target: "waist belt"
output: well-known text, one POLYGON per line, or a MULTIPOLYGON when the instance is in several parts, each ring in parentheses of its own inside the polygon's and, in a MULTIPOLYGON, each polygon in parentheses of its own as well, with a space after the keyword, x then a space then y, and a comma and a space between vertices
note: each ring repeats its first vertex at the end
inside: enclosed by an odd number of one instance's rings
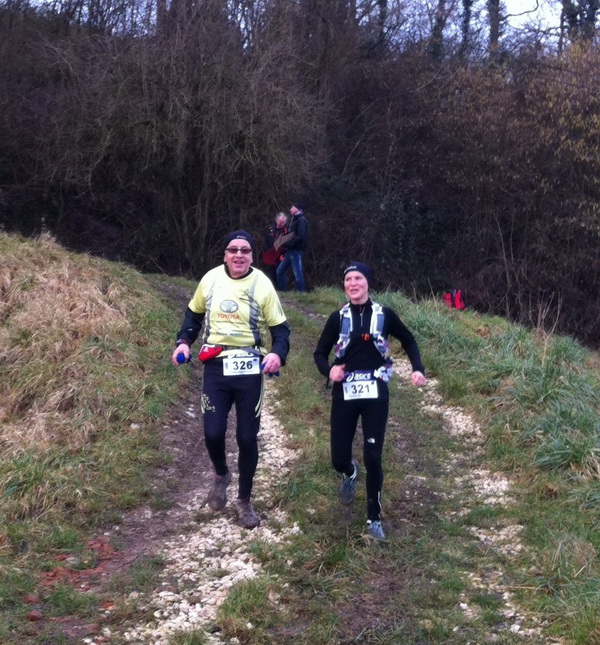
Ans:
POLYGON ((391 366, 385 365, 373 370, 355 370, 350 372, 346 372, 343 379, 343 382, 357 382, 375 380, 380 380, 387 383, 390 379, 392 372, 391 366))

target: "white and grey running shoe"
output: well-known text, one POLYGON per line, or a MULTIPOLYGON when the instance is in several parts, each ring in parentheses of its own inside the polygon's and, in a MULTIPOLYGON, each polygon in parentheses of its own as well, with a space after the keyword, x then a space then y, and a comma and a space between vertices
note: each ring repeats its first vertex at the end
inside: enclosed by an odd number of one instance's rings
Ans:
POLYGON ((374 521, 368 520, 367 525, 369 534, 374 538, 378 540, 385 540, 386 538, 382 525, 381 520, 372 520, 374 521))

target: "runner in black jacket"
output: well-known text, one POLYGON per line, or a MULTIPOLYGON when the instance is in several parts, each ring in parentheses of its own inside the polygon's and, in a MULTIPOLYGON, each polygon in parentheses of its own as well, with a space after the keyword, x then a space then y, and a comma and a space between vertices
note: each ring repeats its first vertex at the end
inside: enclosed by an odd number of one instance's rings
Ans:
POLYGON ((377 539, 384 539, 385 535, 381 523, 381 494, 383 479, 381 459, 389 408, 389 390, 387 382, 391 373, 391 360, 388 355, 387 337, 391 335, 399 340, 413 367, 412 382, 416 387, 424 385, 426 380, 418 346, 413 336, 392 309, 370 302, 368 284, 372 272, 362 263, 354 262, 344 270, 344 289, 350 301, 341 311, 333 311, 326 323, 314 353, 314 359, 319 371, 333 382, 331 416, 331 456, 333 468, 343 477, 339 491, 340 502, 347 504, 353 502, 359 464, 352 458, 352 445, 360 416, 362 422, 366 476, 368 526, 370 534, 377 539), (335 346, 335 359, 330 366, 329 355, 335 346))

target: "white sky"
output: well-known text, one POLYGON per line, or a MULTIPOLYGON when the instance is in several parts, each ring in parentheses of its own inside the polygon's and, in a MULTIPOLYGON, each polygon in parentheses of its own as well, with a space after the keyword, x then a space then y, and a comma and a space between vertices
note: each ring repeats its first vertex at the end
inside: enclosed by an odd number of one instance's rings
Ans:
MULTIPOLYGON (((561 4, 559 0, 539 0, 537 11, 513 18, 508 20, 514 25, 522 24, 533 20, 543 19, 550 27, 559 27, 559 22, 560 10, 561 4)), ((536 0, 503 0, 507 14, 518 14, 536 9, 536 0)))

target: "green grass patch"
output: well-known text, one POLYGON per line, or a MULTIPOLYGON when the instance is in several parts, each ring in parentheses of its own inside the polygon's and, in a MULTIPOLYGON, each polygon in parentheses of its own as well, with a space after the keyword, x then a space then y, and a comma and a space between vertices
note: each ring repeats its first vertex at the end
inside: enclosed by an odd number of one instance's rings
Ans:
POLYGON ((169 638, 169 645, 205 645, 208 641, 205 633, 200 630, 195 630, 192 632, 188 632, 176 634, 169 638))
POLYGON ((94 595, 86 593, 79 593, 73 589, 71 585, 58 585, 45 596, 44 609, 47 614, 51 616, 57 616, 76 615, 82 617, 93 615, 97 609, 98 600, 94 595))
MULTIPOLYGON (((419 392, 406 384, 391 401, 391 418, 407 420, 399 425, 390 422, 384 458, 386 522, 402 529, 402 508, 410 507, 412 526, 407 534, 399 530, 373 561, 362 536, 364 517, 360 509, 344 516, 335 503, 336 482, 328 462, 328 393, 312 362, 312 352, 323 322, 302 312, 307 308, 326 316, 342 302, 341 291, 324 289, 304 295, 285 294, 298 302, 303 311, 287 310, 294 333, 294 350, 278 387, 285 427, 304 456, 287 482, 278 488, 281 501, 308 535, 305 554, 295 542, 288 566, 296 571, 293 575, 281 572, 281 559, 272 557, 266 564, 272 574, 282 575, 295 588, 292 603, 308 608, 311 615, 304 642, 336 642, 346 637, 339 607, 353 607, 354 598, 364 598, 362 579, 371 571, 386 580, 398 575, 413 576, 411 593, 391 594, 383 600, 383 615, 402 606, 403 620, 380 619, 377 628, 364 627, 359 642, 439 642, 450 643, 477 642, 503 623, 498 593, 470 589, 463 572, 507 566, 502 557, 483 547, 466 528, 475 527, 493 532, 498 523, 523 523, 523 539, 533 552, 544 553, 531 527, 545 527, 546 533, 563 524, 569 536, 581 532, 590 537, 598 517, 589 518, 589 530, 580 516, 583 504, 595 509, 598 496, 593 475, 598 404, 596 374, 584 368, 590 354, 568 339, 545 337, 497 318, 484 317, 472 312, 457 315, 435 302, 413 303, 399 294, 377 294, 376 300, 393 307, 417 337, 429 375, 435 377, 446 402, 464 407, 484 428, 487 451, 482 456, 488 468, 511 471, 520 478, 511 508, 477 503, 464 514, 445 487, 444 462, 449 452, 459 459, 467 459, 471 447, 441 431, 442 418, 421 412, 419 392), (404 422, 411 425, 416 462, 405 464, 394 435, 402 436, 404 422), (427 501, 410 505, 411 491, 406 479, 416 468, 427 484, 427 501), (360 562, 363 574, 348 589, 335 583, 336 576, 354 560, 360 562), (457 610, 464 594, 476 617, 467 617, 457 610), (582 506, 564 514, 560 499, 572 502, 575 497, 582 506), (318 602, 303 595, 304 586, 313 589, 318 602), (565 445, 555 442, 558 433, 565 445)), ((532 566, 528 555, 512 560, 507 572, 521 601, 533 612, 539 610, 538 598, 549 595, 532 576, 522 574, 532 566)), ((558 621, 564 633, 574 633, 582 622, 581 632, 590 635, 590 605, 568 585, 562 585, 560 599, 572 598, 574 610, 558 621), (575 608, 583 609, 581 621, 575 608)), ((571 580, 585 596, 591 594, 582 580, 571 580)), ((503 642, 518 642, 518 637, 501 630, 503 642)), ((546 563, 546 579, 552 579, 556 565, 546 563)), ((355 505, 364 501, 359 492, 355 505)))
MULTIPOLYGON (((38 574, 55 552, 82 552, 87 531, 104 521, 116 520, 121 512, 153 497, 151 470, 162 459, 158 450, 157 422, 174 400, 188 375, 170 366, 170 350, 181 312, 159 295, 147 278, 126 266, 67 252, 47 236, 29 240, 0 233, 3 278, 0 374, 0 437, 4 446, 0 458, 0 569, 9 583, 0 586, 0 609, 19 612, 22 608, 15 596, 36 590, 38 574)), ((85 610, 85 597, 69 596, 67 588, 55 590, 48 602, 56 613, 85 610)))
POLYGON ((142 591, 152 589, 159 578, 160 573, 164 567, 164 561, 162 557, 158 556, 139 557, 126 572, 115 575, 111 580, 110 586, 112 590, 124 593, 129 593, 133 591, 142 591))
MULTIPOLYGON (((377 545, 365 533, 364 470, 354 506, 342 509, 337 501, 337 481, 329 462, 329 391, 311 356, 326 317, 345 301, 340 289, 318 289, 308 294, 284 294, 298 306, 286 308, 292 330, 292 351, 277 383, 280 416, 291 445, 302 455, 288 477, 276 483, 273 502, 283 508, 302 531, 278 546, 252 540, 251 550, 264 567, 260 576, 236 586, 218 613, 217 626, 226 637, 253 643, 428 643, 461 644, 485 642, 491 637, 509 645, 523 640, 506 629, 501 595, 492 583, 498 571, 523 611, 544 619, 538 642, 555 635, 580 645, 597 642, 600 629, 598 553, 600 549, 600 388, 597 356, 568 338, 542 334, 473 311, 456 312, 435 301, 413 302, 399 293, 374 294, 374 299, 395 309, 417 338, 429 377, 434 377, 443 403, 460 406, 478 422, 484 437, 476 452, 470 442, 446 432, 443 415, 424 408, 424 393, 394 376, 384 460, 384 523, 390 539, 377 545), (503 505, 478 501, 473 489, 456 494, 459 478, 473 467, 511 478, 510 500, 503 505), (517 526, 524 549, 508 556, 490 546, 481 536, 495 537, 506 525, 517 526)), ((143 277, 128 267, 66 252, 48 238, 28 240, 0 234, 0 251, 8 268, 3 286, 0 375, 0 421, 4 449, 0 461, 0 641, 13 644, 29 639, 24 596, 37 590, 40 571, 55 566, 57 554, 76 554, 83 568, 93 563, 85 549, 85 532, 144 501, 160 509, 165 503, 152 487, 151 471, 161 460, 157 427, 189 375, 169 365, 172 341, 182 313, 155 290, 166 277, 143 277)), ((115 623, 135 618, 137 610, 125 600, 130 591, 153 589, 164 563, 150 557, 114 579, 115 623)), ((65 586, 54 587, 42 600, 52 616, 93 614, 97 600, 65 586)), ((171 644, 206 643, 205 632, 200 630, 172 635, 171 644)), ((48 632, 36 636, 39 642, 61 642, 48 632)), ((356 439, 356 456, 361 456, 361 430, 356 439)), ((395 342, 392 352, 401 360, 402 350, 395 342)))

